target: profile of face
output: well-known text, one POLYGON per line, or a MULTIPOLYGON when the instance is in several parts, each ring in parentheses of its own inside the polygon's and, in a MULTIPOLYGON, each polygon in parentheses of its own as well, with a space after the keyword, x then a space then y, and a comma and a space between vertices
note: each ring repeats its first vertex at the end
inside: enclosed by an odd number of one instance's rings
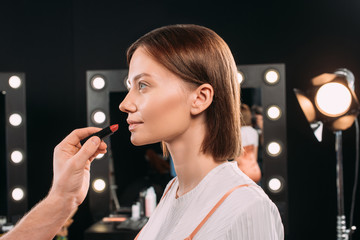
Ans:
POLYGON ((129 64, 129 73, 127 82, 129 91, 125 98, 121 103, 119 107, 121 111, 128 113, 127 121, 129 125, 129 130, 131 133, 131 142, 136 146, 154 143, 163 141, 169 143, 187 133, 191 122, 191 99, 192 93, 190 85, 168 70, 149 55, 143 47, 139 47, 134 53, 129 64))

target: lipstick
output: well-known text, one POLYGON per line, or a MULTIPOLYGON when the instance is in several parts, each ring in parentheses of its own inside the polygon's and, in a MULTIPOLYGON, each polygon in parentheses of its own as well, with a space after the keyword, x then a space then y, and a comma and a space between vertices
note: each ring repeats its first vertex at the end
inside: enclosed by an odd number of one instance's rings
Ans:
POLYGON ((98 132, 94 133, 80 141, 81 145, 84 145, 86 141, 90 138, 94 136, 97 136, 102 140, 107 137, 109 136, 118 130, 118 124, 114 124, 114 125, 109 126, 105 128, 104 128, 98 132))

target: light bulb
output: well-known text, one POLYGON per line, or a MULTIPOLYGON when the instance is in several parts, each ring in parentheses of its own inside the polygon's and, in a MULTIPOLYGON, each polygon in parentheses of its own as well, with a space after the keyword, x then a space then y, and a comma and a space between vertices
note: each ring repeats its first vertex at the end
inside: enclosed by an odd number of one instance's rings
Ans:
POLYGON ((345 113, 349 108, 351 104, 351 95, 349 89, 341 83, 337 83, 333 82, 334 83, 329 83, 325 84, 319 88, 316 94, 315 98, 315 102, 320 112, 327 116, 336 117, 341 115, 345 113))

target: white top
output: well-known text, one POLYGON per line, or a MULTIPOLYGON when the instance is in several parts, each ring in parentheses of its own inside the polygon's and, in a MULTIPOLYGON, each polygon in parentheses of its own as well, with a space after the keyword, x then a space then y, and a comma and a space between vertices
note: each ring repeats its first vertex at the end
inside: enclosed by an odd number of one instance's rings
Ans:
POLYGON ((138 240, 182 240, 190 235, 209 212, 222 197, 229 190, 236 186, 244 184, 251 184, 251 186, 240 188, 231 193, 228 197, 213 214, 202 227, 193 239, 198 240, 273 240, 284 239, 284 234, 282 222, 277 208, 260 187, 257 185, 239 169, 236 162, 227 162, 218 166, 208 173, 196 187, 184 195, 176 199, 176 191, 178 187, 178 180, 176 177, 174 183, 166 195, 159 204, 140 234, 138 240))
POLYGON ((242 126, 241 129, 241 135, 242 145, 245 146, 253 145, 257 147, 259 142, 259 137, 258 133, 253 127, 249 126, 242 126))

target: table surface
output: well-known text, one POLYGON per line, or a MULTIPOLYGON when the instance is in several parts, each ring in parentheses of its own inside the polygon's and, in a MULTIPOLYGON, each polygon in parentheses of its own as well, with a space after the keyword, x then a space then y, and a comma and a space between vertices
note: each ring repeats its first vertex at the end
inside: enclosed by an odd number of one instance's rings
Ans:
POLYGON ((137 234, 140 230, 121 229, 116 229, 116 226, 120 224, 119 222, 105 222, 101 221, 94 224, 84 232, 84 240, 134 240, 137 234))

